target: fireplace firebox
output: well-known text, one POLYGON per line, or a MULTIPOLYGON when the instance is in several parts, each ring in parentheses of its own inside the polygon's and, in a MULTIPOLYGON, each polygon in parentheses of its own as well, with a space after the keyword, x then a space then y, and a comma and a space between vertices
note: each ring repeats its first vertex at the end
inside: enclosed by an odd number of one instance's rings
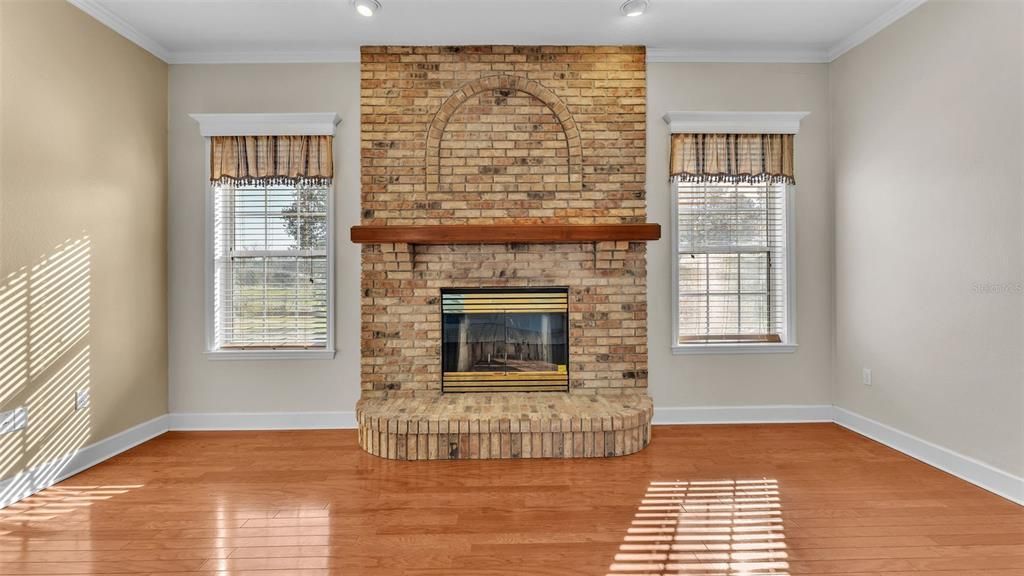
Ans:
POLYGON ((543 288, 442 289, 442 391, 446 393, 457 392, 501 392, 568 391, 568 292, 566 288, 543 288))

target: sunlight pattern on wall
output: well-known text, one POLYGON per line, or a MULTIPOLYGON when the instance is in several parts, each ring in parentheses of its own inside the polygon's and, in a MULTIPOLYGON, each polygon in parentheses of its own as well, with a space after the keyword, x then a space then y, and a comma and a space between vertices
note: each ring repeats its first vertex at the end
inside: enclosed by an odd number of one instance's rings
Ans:
POLYGON ((608 576, 632 575, 637 576, 761 576, 765 575, 788 576, 789 572, 778 485, 774 479, 755 480, 681 481, 651 482, 624 540, 610 567, 608 576))
POLYGON ((90 238, 86 235, 65 242, 30 267, 26 267, 8 276, 0 287, 0 410, 27 408, 27 428, 0 436, 0 507, 47 486, 63 475, 75 454, 88 442, 91 428, 89 406, 76 409, 75 392, 84 391, 90 395, 90 346, 87 340, 90 327, 90 238))
POLYGON ((67 243, 31 270, 29 277, 29 374, 32 379, 38 376, 85 336, 89 328, 90 262, 88 257, 90 246, 88 238, 67 243))
MULTIPOLYGON (((28 380, 28 274, 25 269, 9 275, 0 289, 0 406, 7 407, 7 401, 17 393, 23 390, 28 380)), ((0 468, 0 479, 5 475, 0 468)))

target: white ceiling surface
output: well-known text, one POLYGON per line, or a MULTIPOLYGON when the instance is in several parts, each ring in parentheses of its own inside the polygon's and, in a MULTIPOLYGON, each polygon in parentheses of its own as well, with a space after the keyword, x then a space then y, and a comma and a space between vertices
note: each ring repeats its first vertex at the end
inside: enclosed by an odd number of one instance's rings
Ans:
POLYGON ((372 18, 359 17, 348 0, 67 0, 161 58, 172 63, 293 62, 357 61, 360 45, 581 44, 646 44, 651 61, 741 61, 828 62, 921 4, 925 0, 651 0, 647 14, 631 19, 619 14, 620 0, 380 0, 384 7, 372 18))

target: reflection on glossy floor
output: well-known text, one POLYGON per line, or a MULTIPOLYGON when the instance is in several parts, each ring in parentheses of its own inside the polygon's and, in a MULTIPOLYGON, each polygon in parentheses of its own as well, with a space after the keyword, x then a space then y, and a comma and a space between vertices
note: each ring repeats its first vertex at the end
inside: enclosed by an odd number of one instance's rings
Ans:
POLYGON ((0 574, 70 574, 391 575, 723 575, 801 574, 913 576, 1019 576, 1024 574, 1024 509, 832 424, 793 425, 656 427, 651 447, 635 455, 613 459, 571 460, 395 462, 368 456, 357 447, 354 431, 169 433, 0 513, 0 574))

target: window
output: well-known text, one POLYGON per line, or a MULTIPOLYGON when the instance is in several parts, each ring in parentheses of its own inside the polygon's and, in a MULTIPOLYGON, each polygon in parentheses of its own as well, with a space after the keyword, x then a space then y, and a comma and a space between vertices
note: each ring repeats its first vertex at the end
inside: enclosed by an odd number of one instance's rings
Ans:
POLYGON ((787 344, 791 342, 788 332, 787 247, 787 185, 779 183, 746 183, 680 182, 675 184, 676 212, 677 299, 678 305, 676 347, 706 347, 710 345, 771 344, 787 344))
POLYGON ((206 142, 206 353, 211 360, 266 359, 329 359, 334 357, 333 294, 333 230, 334 132, 341 119, 334 113, 191 114, 206 142))
POLYGON ((793 296, 791 231, 793 210, 791 198, 795 181, 795 137, 807 112, 785 111, 673 111, 663 117, 671 132, 669 164, 673 203, 673 353, 792 352, 796 347, 793 296))
POLYGON ((328 219, 329 188, 321 186, 281 185, 244 186, 222 183, 214 185, 214 349, 222 350, 326 350, 329 342, 328 219))

